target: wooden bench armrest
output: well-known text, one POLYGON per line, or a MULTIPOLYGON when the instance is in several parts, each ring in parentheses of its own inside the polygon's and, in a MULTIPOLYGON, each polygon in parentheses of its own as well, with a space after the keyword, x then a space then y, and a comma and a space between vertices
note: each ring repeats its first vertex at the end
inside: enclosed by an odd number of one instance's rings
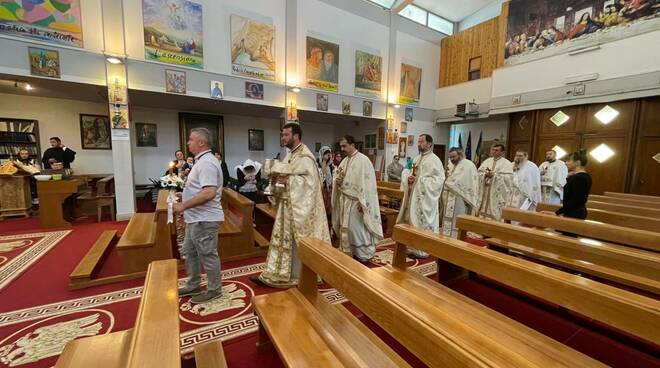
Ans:
POLYGON ((195 364, 196 368, 227 368, 227 364, 224 353, 221 341, 220 340, 217 340, 198 345, 194 348, 195 364))

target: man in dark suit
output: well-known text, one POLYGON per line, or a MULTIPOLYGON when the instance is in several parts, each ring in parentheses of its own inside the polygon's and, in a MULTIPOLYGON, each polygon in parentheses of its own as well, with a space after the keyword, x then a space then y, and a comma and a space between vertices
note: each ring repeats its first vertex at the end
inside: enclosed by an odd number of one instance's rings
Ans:
POLYGON ((50 140, 51 148, 48 148, 44 153, 42 161, 44 169, 52 169, 51 165, 61 163, 63 168, 70 168, 70 165, 75 159, 76 152, 67 147, 63 145, 59 137, 51 137, 50 140))

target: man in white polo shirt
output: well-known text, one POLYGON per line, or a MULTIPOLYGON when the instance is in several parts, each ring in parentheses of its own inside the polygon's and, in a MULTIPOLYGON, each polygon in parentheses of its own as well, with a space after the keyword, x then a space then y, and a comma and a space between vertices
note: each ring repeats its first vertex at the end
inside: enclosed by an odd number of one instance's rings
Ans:
POLYGON ((173 209, 175 213, 183 212, 186 225, 185 238, 183 247, 186 269, 189 278, 184 287, 179 289, 179 297, 192 296, 191 303, 202 303, 222 296, 220 262, 218 251, 218 226, 225 219, 221 205, 222 182, 223 184, 222 170, 219 162, 212 153, 209 144, 211 137, 209 130, 204 128, 196 128, 191 131, 187 144, 190 152, 195 155, 195 163, 187 178, 182 197, 182 202, 173 204, 173 209), (201 284, 200 265, 204 268, 208 278, 207 291, 203 291, 201 284))

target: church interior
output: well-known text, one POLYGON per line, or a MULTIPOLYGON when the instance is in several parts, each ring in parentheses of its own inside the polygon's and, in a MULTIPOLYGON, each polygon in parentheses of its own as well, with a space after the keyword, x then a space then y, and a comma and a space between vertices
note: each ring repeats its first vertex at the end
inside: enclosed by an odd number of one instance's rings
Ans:
POLYGON ((660 367, 660 0, 161 0, 1 0, 0 5, 0 368, 97 367, 660 367))

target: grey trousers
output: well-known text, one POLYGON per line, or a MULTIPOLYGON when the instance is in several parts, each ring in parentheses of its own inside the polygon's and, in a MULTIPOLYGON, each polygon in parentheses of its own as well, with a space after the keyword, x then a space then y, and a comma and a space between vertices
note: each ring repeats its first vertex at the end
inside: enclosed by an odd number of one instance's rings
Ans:
POLYGON ((201 280, 200 266, 202 266, 206 272, 208 281, 207 291, 219 291, 221 287, 220 260, 218 253, 218 230, 219 222, 197 222, 186 224, 185 235, 185 239, 183 245, 183 254, 185 257, 185 264, 187 273, 189 277, 186 284, 186 288, 196 288, 200 286, 201 280))

